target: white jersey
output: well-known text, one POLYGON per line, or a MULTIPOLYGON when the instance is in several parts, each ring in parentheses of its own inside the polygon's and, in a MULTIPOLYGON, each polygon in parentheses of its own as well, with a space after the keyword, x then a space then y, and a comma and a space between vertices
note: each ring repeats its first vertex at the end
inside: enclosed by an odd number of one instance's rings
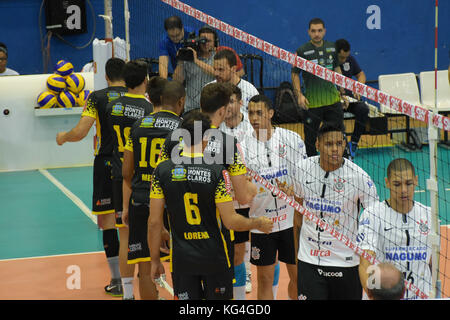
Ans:
MULTIPOLYGON (((358 240, 360 240, 360 245, 361 249, 374 251, 378 261, 392 263, 405 274, 405 279, 411 282, 421 290, 421 291, 429 296, 431 287, 431 271, 429 266, 432 254, 432 249, 428 236, 433 228, 430 208, 425 206, 418 202, 414 202, 412 210, 406 214, 399 213, 392 209, 386 201, 376 203, 364 210, 360 220, 358 240)), ((412 292, 406 290, 405 299, 417 299, 417 296, 412 292)))
MULTIPOLYGON (((245 149, 243 152, 247 167, 251 169, 276 186, 276 179, 281 182, 285 182, 289 185, 293 185, 292 174, 296 163, 303 161, 306 157, 305 145, 300 136, 295 132, 282 128, 276 127, 270 139, 266 142, 262 142, 253 137, 248 137, 244 143, 245 149)), ((285 201, 273 196, 271 192, 264 188, 262 184, 254 181, 258 189, 258 192, 250 206, 249 217, 255 217, 266 216, 274 221, 272 232, 281 231, 293 227, 293 219, 294 209, 285 201)), ((263 233, 257 230, 250 230, 254 233, 263 233)))
MULTIPOLYGON (((378 200, 376 187, 367 173, 353 162, 344 159, 341 167, 331 172, 327 172, 322 169, 319 162, 320 156, 313 156, 297 164, 294 185, 294 191, 298 197, 303 198, 303 206, 310 212, 314 214, 336 230, 349 238, 351 242, 356 243, 358 228, 358 218, 361 206, 367 207, 378 200)), ((298 259, 309 264, 324 266, 351 267, 359 265, 359 256, 343 243, 335 238, 327 231, 319 227, 313 222, 303 216, 303 221, 300 233, 298 259)))
MULTIPOLYGON (((220 127, 219 127, 221 131, 227 134, 236 138, 241 148, 241 154, 245 160, 244 154, 245 148, 245 140, 246 136, 251 137, 253 136, 254 130, 248 119, 247 115, 243 113, 243 117, 241 122, 234 128, 230 128, 226 125, 225 121, 221 123, 220 127)), ((234 200, 234 205, 235 209, 241 209, 248 208, 248 205, 240 205, 238 201, 234 200)), ((233 194, 233 198, 235 198, 234 196, 233 194)))

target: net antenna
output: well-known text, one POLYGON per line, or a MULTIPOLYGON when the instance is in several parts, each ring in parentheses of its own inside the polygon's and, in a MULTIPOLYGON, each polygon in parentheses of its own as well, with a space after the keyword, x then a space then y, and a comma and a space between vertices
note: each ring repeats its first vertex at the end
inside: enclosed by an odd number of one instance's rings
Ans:
MULTIPOLYGON (((432 287, 430 296, 433 298, 441 298, 441 280, 439 279, 440 247, 440 231, 439 208, 438 190, 437 163, 438 152, 437 148, 439 140, 439 132, 438 128, 432 125, 432 117, 430 117, 428 121, 429 156, 430 166, 430 176, 426 183, 427 188, 430 193, 430 200, 432 216, 432 221, 434 228, 432 231, 431 239, 432 253, 432 287)), ((434 59, 435 67, 435 78, 434 107, 432 111, 434 115, 438 114, 437 85, 438 43, 438 0, 435 0, 435 55, 434 59)))
POLYGON ((113 37, 112 8, 112 0, 104 0, 104 13, 103 15, 99 15, 99 17, 103 18, 105 23, 105 37, 104 41, 107 42, 111 42, 112 46, 112 57, 114 57, 114 48, 113 37))
POLYGON ((130 61, 130 40, 129 29, 130 13, 129 9, 128 0, 124 0, 124 13, 125 27, 125 31, 126 51, 126 60, 129 61, 130 61))

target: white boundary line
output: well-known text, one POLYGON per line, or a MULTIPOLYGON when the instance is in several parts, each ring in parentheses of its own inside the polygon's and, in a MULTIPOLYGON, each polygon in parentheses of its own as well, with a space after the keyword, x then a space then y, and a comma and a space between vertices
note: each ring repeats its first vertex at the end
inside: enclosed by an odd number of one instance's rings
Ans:
POLYGON ((68 197, 74 204, 78 206, 81 210, 93 223, 97 224, 97 220, 95 216, 94 216, 89 208, 74 194, 61 183, 52 175, 45 169, 39 169, 39 172, 43 175, 49 180, 68 197))
POLYGON ((104 253, 104 251, 94 251, 92 252, 82 252, 78 253, 62 254, 52 255, 42 256, 26 257, 18 258, 0 259, 0 264, 1 262, 10 261, 16 261, 33 259, 50 258, 59 257, 72 256, 89 254, 93 254, 104 253))

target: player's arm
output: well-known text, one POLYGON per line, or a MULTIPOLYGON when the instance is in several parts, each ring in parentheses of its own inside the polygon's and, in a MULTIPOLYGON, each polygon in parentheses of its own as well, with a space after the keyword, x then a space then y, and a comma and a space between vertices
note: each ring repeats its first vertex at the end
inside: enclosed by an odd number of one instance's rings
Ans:
POLYGON ((122 188, 123 196, 123 205, 122 203, 123 208, 122 219, 125 225, 128 225, 129 209, 129 203, 132 191, 132 180, 134 173, 134 152, 130 149, 128 141, 124 151, 123 158, 122 170, 123 182, 122 188))
POLYGON ((257 188, 255 184, 254 185, 244 173, 240 175, 235 175, 231 176, 231 181, 233 186, 235 197, 239 204, 244 205, 251 203, 253 199, 257 193, 257 188))
POLYGON ((150 213, 148 220, 148 228, 147 233, 150 256, 152 257, 151 270, 151 279, 154 281, 164 273, 164 268, 160 260, 160 249, 162 241, 163 223, 163 216, 165 204, 165 198, 159 182, 158 175, 159 171, 157 167, 152 178, 152 184, 150 192, 150 213))
POLYGON ((159 56, 158 65, 159 63, 159 75, 163 78, 167 79, 168 75, 168 70, 169 56, 163 55, 165 56, 159 56))
MULTIPOLYGON (((361 255, 360 260, 360 262, 358 270, 360 278, 361 284, 361 285, 366 292, 367 294, 367 289, 369 274, 368 268, 373 264, 370 262, 361 255)), ((366 253, 376 258, 376 255, 374 251, 368 250, 364 250, 365 252, 366 253)))
POLYGON ((66 133, 66 131, 57 133, 56 139, 57 145, 62 145, 67 142, 76 142, 82 140, 88 133, 90 129, 95 121, 95 119, 89 116, 82 116, 76 126, 66 133))
POLYGON ((236 213, 233 203, 230 197, 230 201, 216 203, 217 208, 219 211, 220 216, 225 226, 229 229, 236 231, 246 231, 256 229, 267 234, 272 230, 273 225, 273 221, 265 217, 251 218, 247 218, 243 216, 236 213))

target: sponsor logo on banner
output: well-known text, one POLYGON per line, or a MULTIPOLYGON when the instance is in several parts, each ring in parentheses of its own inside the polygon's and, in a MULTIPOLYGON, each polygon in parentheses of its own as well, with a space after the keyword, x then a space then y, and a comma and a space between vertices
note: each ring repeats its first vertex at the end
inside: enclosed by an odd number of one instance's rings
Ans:
POLYGON ((315 72, 316 76, 317 76, 323 79, 325 78, 325 68, 319 65, 316 65, 315 72))
POLYGON ((264 52, 270 55, 272 55, 272 46, 269 42, 265 42, 264 40, 264 52))
POLYGON ((390 106, 391 109, 396 110, 394 111, 402 112, 401 108, 402 100, 393 96, 390 96, 389 100, 390 106))
POLYGON ((345 88, 351 91, 355 91, 355 85, 356 81, 350 78, 345 78, 345 88))
MULTIPOLYGON (((288 54, 288 61, 291 65, 295 65, 296 57, 296 55, 290 52, 288 54)), ((286 52, 285 50, 282 50, 281 53, 286 52)))
POLYGON ((403 113, 409 115, 409 116, 413 116, 413 107, 415 106, 405 101, 403 101, 402 108, 403 113))
POLYGON ((366 91, 366 95, 368 99, 379 102, 378 101, 378 90, 370 87, 369 86, 365 86, 366 91))
POLYGON ((248 37, 248 44, 255 47, 256 43, 256 38, 252 35, 249 34, 248 37))
POLYGON ((304 70, 305 66, 305 63, 307 60, 299 56, 297 56, 296 59, 296 66, 301 69, 304 70))
POLYGON ((387 105, 388 97, 389 96, 385 93, 381 91, 378 91, 378 100, 377 102, 381 103, 379 104, 387 105))
POLYGON ((314 69, 315 65, 314 63, 310 61, 306 61, 306 71, 310 73, 314 74, 314 69))
POLYGON ((416 106, 415 107, 415 119, 422 121, 428 121, 428 117, 429 111, 423 108, 416 106))
POLYGON ((276 46, 272 45, 272 55, 277 58, 281 57, 280 56, 280 48, 276 46))
POLYGON ((341 87, 344 87, 344 76, 338 73, 335 73, 335 84, 341 87))
POLYGON ((262 40, 258 38, 256 38, 256 48, 262 50, 263 50, 263 40, 262 40))
POLYGON ((239 40, 242 40, 242 31, 240 29, 234 28, 234 37, 239 40))
POLYGON ((329 81, 334 83, 334 72, 332 70, 326 69, 325 70, 325 80, 329 81))
POLYGON ((355 92, 360 95, 365 95, 366 89, 366 85, 363 84, 358 82, 355 82, 355 92))

